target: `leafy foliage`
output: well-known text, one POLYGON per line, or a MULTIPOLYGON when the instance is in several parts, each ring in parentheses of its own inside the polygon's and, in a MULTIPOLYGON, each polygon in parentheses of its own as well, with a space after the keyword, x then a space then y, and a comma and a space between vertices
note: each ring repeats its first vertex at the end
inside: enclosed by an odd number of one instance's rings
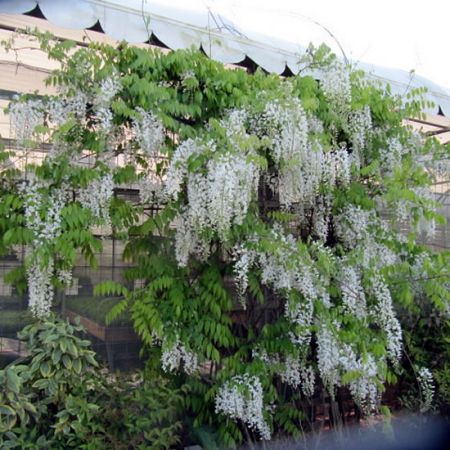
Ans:
POLYGON ((56 449, 139 449, 144 448, 167 449, 179 442, 182 425, 180 420, 182 399, 180 390, 172 389, 165 380, 144 381, 136 376, 117 378, 100 370, 93 351, 89 349, 90 342, 75 336, 83 331, 81 327, 51 318, 45 321, 27 326, 20 334, 21 339, 25 340, 30 356, 24 360, 13 363, 0 372, 0 444, 2 448, 56 449))
POLYGON ((95 426, 91 422, 98 411, 98 406, 89 401, 88 397, 95 387, 94 369, 98 366, 93 353, 89 348, 90 343, 75 336, 74 332, 80 332, 82 328, 63 322, 50 319, 45 321, 26 326, 19 336, 26 342, 31 360, 12 364, 0 372, 0 379, 4 388, 1 394, 2 444, 3 448, 44 448, 49 445, 53 448, 79 448, 80 439, 88 441, 90 437, 95 441, 95 426), (34 443, 35 447, 21 447, 24 442, 34 443))
MULTIPOLYGON (((428 345, 440 354, 448 348, 446 327, 426 326, 424 311, 433 311, 442 325, 448 322, 448 253, 434 253, 417 241, 442 220, 428 188, 442 171, 448 170, 449 148, 415 133, 403 124, 407 117, 420 116, 425 103, 422 89, 412 91, 406 100, 391 95, 389 87, 369 84, 362 73, 350 71, 323 47, 308 53, 301 62, 319 71, 319 81, 308 75, 284 79, 257 71, 251 76, 241 70, 228 70, 195 51, 178 51, 165 54, 121 44, 117 49, 100 43, 78 50, 40 34, 41 47, 62 66, 47 81, 60 89, 61 95, 41 98, 25 97, 10 106, 21 146, 27 149, 39 138, 52 142, 53 152, 37 167, 32 165, 33 182, 18 188, 20 174, 5 171, 0 200, 2 242, 0 252, 22 244, 29 249, 25 270, 10 276, 19 284, 27 280, 36 315, 47 313, 54 289, 70 283, 64 275, 73 265, 79 252, 94 267, 96 254, 102 247, 94 228, 105 225, 126 244, 123 257, 133 264, 126 272, 126 286, 109 280, 96 287, 96 295, 120 297, 107 318, 109 322, 129 310, 136 330, 145 344, 149 372, 190 388, 184 404, 195 417, 194 428, 215 430, 220 441, 230 447, 241 441, 277 433, 297 434, 300 419, 299 402, 324 390, 332 398, 338 386, 348 388, 364 414, 377 410, 384 385, 406 369, 403 350, 412 347, 415 363, 433 363, 419 350, 419 340, 431 330, 442 337, 428 345), (132 203, 117 194, 131 183, 140 184, 140 202, 132 203), (24 116, 36 126, 19 127, 24 116), (130 284, 139 281, 142 287, 130 290, 130 284), (88 154, 93 164, 81 163, 88 154)), ((84 419, 93 413, 89 405, 72 402, 58 419, 63 432, 77 408, 84 419)), ((446 375, 436 371, 445 393, 446 375)), ((164 434, 153 437, 144 433, 143 438, 160 442, 164 434)), ((78 364, 71 361, 66 370, 78 370, 78 364)), ((42 376, 52 373, 52 366, 44 366, 42 376)), ((51 396, 50 386, 42 382, 42 389, 51 396)), ((138 412, 130 412, 135 422, 138 412)))

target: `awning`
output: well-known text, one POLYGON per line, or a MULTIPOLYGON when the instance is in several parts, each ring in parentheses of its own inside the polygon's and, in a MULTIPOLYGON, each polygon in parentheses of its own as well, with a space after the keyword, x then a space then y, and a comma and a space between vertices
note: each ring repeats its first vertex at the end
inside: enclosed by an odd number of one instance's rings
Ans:
MULTIPOLYGON (((245 31, 236 27, 232 20, 220 11, 207 8, 204 2, 192 0, 183 7, 170 6, 170 2, 164 3, 148 0, 81 0, 73 1, 49 0, 0 0, 0 12, 14 14, 27 13, 34 10, 41 13, 49 22, 62 27, 78 29, 92 28, 101 29, 108 35, 117 40, 125 40, 131 43, 159 42, 171 49, 200 48, 212 59, 225 63, 239 64, 249 59, 266 71, 280 74, 291 72, 295 74, 299 69, 298 60, 305 47, 266 36, 246 35, 245 31)), ((425 110, 431 114, 442 114, 450 116, 450 92, 425 78, 400 70, 361 63, 357 65, 366 71, 370 77, 390 84, 394 94, 404 95, 414 87, 426 87, 428 91, 427 98, 436 104, 436 108, 425 110)), ((304 46, 310 42, 310 37, 305 31, 304 46)))

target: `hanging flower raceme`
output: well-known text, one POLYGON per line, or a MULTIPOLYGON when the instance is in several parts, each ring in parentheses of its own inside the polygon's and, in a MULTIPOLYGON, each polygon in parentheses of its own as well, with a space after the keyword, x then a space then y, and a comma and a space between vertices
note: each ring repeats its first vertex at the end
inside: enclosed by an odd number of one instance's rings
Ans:
POLYGON ((86 113, 86 107, 88 102, 88 98, 86 94, 78 90, 73 96, 68 96, 52 97, 45 106, 51 123, 56 126, 59 126, 66 122, 71 116, 82 122, 84 121, 86 113))
POLYGON ((341 288, 343 304, 347 312, 361 319, 365 317, 367 313, 365 293, 362 284, 361 274, 359 268, 354 266, 343 266, 340 273, 339 279, 341 288))
POLYGON ((102 178, 94 179, 88 186, 88 187, 79 191, 79 201, 83 207, 90 210, 95 218, 107 224, 110 222, 109 208, 110 202, 114 194, 114 183, 112 173, 108 173, 101 177, 102 178))
POLYGON ((117 74, 113 74, 112 76, 105 79, 101 82, 93 100, 94 108, 100 131, 107 133, 112 129, 113 114, 110 107, 113 99, 120 90, 121 88, 121 83, 117 74))
POLYGON ((26 141, 32 139, 36 126, 44 124, 45 108, 41 99, 30 99, 23 102, 16 101, 9 106, 9 114, 11 122, 12 133, 19 145, 26 145, 26 141))
POLYGON ((377 275, 372 278, 371 283, 371 290, 376 302, 371 311, 376 322, 385 333, 387 342, 387 354, 389 358, 394 365, 397 365, 401 358, 402 350, 402 333, 400 324, 397 318, 393 307, 391 294, 388 287, 380 276, 377 275))
POLYGON ((178 371, 182 367, 185 373, 192 374, 198 370, 198 359, 196 354, 186 348, 177 336, 176 341, 170 344, 167 340, 163 339, 162 344, 161 364, 164 371, 169 372, 178 371))
POLYGON ((432 406, 433 402, 435 388, 434 384, 434 380, 430 370, 425 367, 421 367, 418 372, 417 377, 421 393, 421 397, 420 412, 424 413, 430 410, 432 406))
POLYGON ((178 147, 172 159, 166 175, 165 183, 167 196, 176 199, 182 191, 183 183, 186 187, 186 206, 178 218, 179 226, 177 230, 176 238, 177 258, 180 265, 184 265, 188 254, 193 253, 197 254, 194 250, 202 240, 200 236, 203 231, 208 230, 216 231, 221 240, 226 239, 227 234, 232 226, 241 224, 246 216, 251 203, 257 192, 260 170, 258 166, 252 159, 254 152, 250 145, 244 152, 234 148, 238 143, 248 139, 242 124, 246 114, 238 112, 231 112, 230 117, 220 123, 228 136, 230 148, 228 152, 219 152, 217 143, 212 140, 205 142, 197 140, 187 140, 178 147), (194 161, 203 153, 209 154, 209 161, 197 170, 191 168, 199 166, 194 161))
POLYGON ((26 269, 26 274, 28 286, 29 304, 29 308, 33 316, 40 318, 47 317, 50 313, 51 308, 54 296, 54 288, 52 282, 54 263, 50 257, 47 261, 42 261, 40 258, 36 257, 28 265, 26 269))
MULTIPOLYGON (((335 323, 333 328, 323 322, 319 327, 317 334, 317 351, 318 367, 320 375, 330 395, 334 396, 336 386, 348 385, 354 399, 359 406, 367 413, 371 412, 377 408, 380 393, 378 388, 379 382, 379 368, 373 355, 369 354, 357 355, 353 348, 348 344, 340 342, 338 335, 340 327, 335 323), (347 382, 344 377, 349 373, 356 374, 347 382)), ((384 365, 383 359, 378 364, 384 365)))
POLYGON ((55 189, 48 195, 46 191, 47 185, 35 181, 31 181, 23 184, 21 189, 23 194, 25 211, 25 221, 27 228, 33 231, 33 245, 40 246, 55 239, 61 232, 61 218, 60 213, 66 202, 67 196, 67 192, 65 188, 55 189))
POLYGON ((49 314, 54 294, 54 290, 52 282, 54 262, 52 257, 43 258, 43 249, 52 245, 53 241, 61 234, 61 212, 66 203, 68 192, 64 186, 58 189, 54 189, 48 194, 46 185, 36 181, 32 181, 22 185, 22 191, 24 199, 25 221, 27 228, 33 232, 33 247, 27 250, 27 260, 26 270, 29 298, 29 306, 33 315, 40 318, 45 317, 49 314))
POLYGON ((133 120, 132 127, 136 139, 141 149, 147 157, 154 158, 160 153, 161 147, 164 141, 164 130, 162 124, 151 111, 146 111, 141 108, 136 108, 136 111, 139 113, 140 117, 133 120))
POLYGON ((261 383, 258 377, 247 374, 241 375, 237 375, 223 385, 219 390, 215 400, 215 409, 216 413, 221 413, 229 417, 234 420, 240 420, 250 428, 258 432, 261 438, 268 441, 271 437, 270 429, 264 418, 264 406, 263 391, 261 383))
POLYGON ((343 116, 347 115, 350 109, 351 97, 351 93, 350 72, 349 67, 336 60, 323 71, 320 81, 323 91, 333 110, 340 115, 343 116))
POLYGON ((348 122, 349 120, 348 127, 352 143, 352 150, 359 155, 360 157, 366 146, 373 127, 370 107, 367 105, 362 108, 362 109, 352 112, 349 117, 348 122))
POLYGON ((225 236, 231 225, 241 225, 246 215, 251 201, 255 194, 259 177, 259 171, 256 165, 240 155, 227 155, 216 160, 211 161, 208 165, 207 188, 207 207, 210 224, 213 228, 217 229, 219 236, 225 236))
POLYGON ((335 216, 334 223, 337 235, 346 247, 352 248, 359 242, 360 242, 366 238, 369 232, 369 226, 375 221, 375 215, 374 211, 364 210, 359 206, 351 205, 347 205, 340 214, 335 216))
POLYGON ((254 118, 255 123, 254 127, 257 134, 268 137, 271 144, 270 152, 278 168, 278 191, 281 204, 287 207, 294 203, 311 202, 317 192, 321 177, 323 151, 319 148, 313 148, 309 142, 308 131, 308 119, 300 102, 297 98, 285 103, 274 101, 268 102, 262 115, 254 118))

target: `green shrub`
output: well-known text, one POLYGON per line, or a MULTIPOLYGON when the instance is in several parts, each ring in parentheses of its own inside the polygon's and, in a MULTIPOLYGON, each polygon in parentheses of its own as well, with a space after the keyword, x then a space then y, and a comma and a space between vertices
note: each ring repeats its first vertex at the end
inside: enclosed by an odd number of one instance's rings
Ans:
POLYGON ((73 325, 52 316, 47 319, 27 326, 19 335, 27 344, 30 355, 26 360, 11 364, 0 372, 0 448, 65 450, 72 449, 98 450, 105 449, 167 449, 180 442, 182 391, 171 389, 167 381, 156 378, 145 382, 142 376, 121 377, 111 375, 105 370, 100 370, 93 351, 89 350, 89 342, 76 336, 83 331, 81 326, 73 325))

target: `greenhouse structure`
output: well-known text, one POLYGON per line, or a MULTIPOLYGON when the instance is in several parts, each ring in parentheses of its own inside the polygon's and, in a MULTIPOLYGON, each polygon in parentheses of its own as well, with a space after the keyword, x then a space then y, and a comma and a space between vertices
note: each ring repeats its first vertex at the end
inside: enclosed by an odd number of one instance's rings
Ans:
MULTIPOLYGON (((247 35, 245 31, 235 26, 230 18, 210 8, 184 9, 150 1, 98 0, 81 0, 73 2, 46 0, 0 0, 0 37, 2 44, 0 51, 0 136, 2 147, 13 154, 6 165, 0 165, 0 171, 14 170, 20 172, 27 184, 32 186, 35 174, 29 175, 29 167, 33 171, 55 151, 55 146, 48 138, 51 128, 43 129, 41 141, 30 144, 18 131, 17 123, 13 123, 12 115, 16 114, 10 106, 15 104, 21 95, 27 102, 68 94, 55 83, 45 83, 54 70, 67 70, 67 59, 49 56, 52 48, 44 34, 49 31, 49 41, 59 43, 69 40, 74 44, 66 53, 75 55, 77 50, 97 45, 101 52, 109 52, 108 48, 120 49, 114 57, 120 59, 131 48, 137 58, 130 71, 139 69, 139 51, 150 50, 156 54, 169 55, 179 50, 193 51, 198 50, 210 60, 223 64, 231 72, 245 73, 256 77, 277 75, 282 79, 292 79, 299 74, 327 85, 322 71, 313 64, 307 67, 300 55, 309 53, 308 37, 299 45, 259 35, 247 35), (40 33, 39 39, 35 39, 34 28, 40 33), (123 53, 119 56, 121 49, 123 45, 123 53)), ((135 369, 144 367, 145 350, 149 344, 166 345, 164 339, 155 331, 150 338, 146 338, 136 321, 136 313, 122 310, 111 320, 111 310, 118 307, 123 298, 133 298, 133 292, 148 288, 149 280, 138 271, 131 277, 126 274, 135 272, 136 260, 129 256, 129 243, 112 218, 90 226, 91 234, 100 244, 95 252, 87 256, 81 243, 75 258, 69 283, 56 284, 52 310, 72 323, 81 323, 98 357, 110 371, 135 369)), ((434 137, 437 144, 450 144, 450 92, 427 79, 399 70, 359 63, 357 69, 365 70, 367 79, 384 89, 388 84, 391 94, 407 101, 410 95, 423 95, 422 112, 403 119, 403 126, 423 137, 434 137)), ((0 244, 0 369, 18 358, 27 358, 30 352, 16 334, 25 326, 33 322, 38 306, 29 307, 30 287, 26 288, 10 274, 19 274, 30 257, 30 245, 13 244, 4 251, 0 244)), ((264 264, 270 265, 270 258, 262 256, 250 246, 250 250, 241 247, 237 266, 256 264, 263 272, 261 286, 254 287, 255 280, 246 273, 236 275, 237 281, 225 269, 223 277, 223 285, 232 299, 233 306, 227 309, 227 319, 222 320, 215 331, 225 327, 229 318, 233 330, 243 339, 247 339, 250 334, 245 322, 249 318, 242 293, 247 288, 253 297, 266 296, 268 306, 254 308, 260 314, 255 322, 255 330, 263 323, 272 323, 277 319, 281 304, 278 294, 290 288, 289 283, 278 286, 273 274, 264 274, 264 264)), ((167 160, 167 155, 159 156, 137 170, 135 178, 111 187, 105 187, 109 179, 106 174, 101 180, 105 185, 93 184, 85 190, 78 188, 79 202, 88 209, 90 200, 83 201, 83 195, 89 199, 89 189, 110 189, 112 201, 119 205, 129 204, 137 210, 134 227, 140 231, 139 225, 152 223, 157 228, 159 217, 164 216, 166 201, 155 200, 157 187, 149 194, 138 177, 146 170, 153 171, 153 178, 162 183, 176 171, 167 160), (171 167, 163 177, 159 172, 161 167, 171 167)), ((450 251, 450 174, 445 172, 435 177, 427 201, 439 203, 438 213, 448 220, 437 220, 432 234, 418 232, 416 240, 436 253, 450 251)), ((267 218, 278 217, 283 226, 295 228, 290 222, 295 222, 289 215, 296 210, 296 200, 304 194, 293 191, 283 199, 282 194, 269 193, 260 188, 255 191, 261 215, 267 218), (284 201, 287 208, 275 211, 274 203, 284 201)), ((187 375, 191 375, 195 369, 200 371, 203 380, 219 372, 219 351, 228 355, 226 342, 205 350, 206 359, 198 364, 192 353, 178 340, 184 337, 177 334, 175 341, 178 346, 178 364, 183 366, 187 375)), ((225 397, 226 391, 237 393, 226 382, 215 398, 215 410, 231 417, 235 422, 246 423, 253 436, 270 437, 270 431, 266 420, 255 412, 255 418, 246 422, 237 412, 231 412, 225 397)), ((229 234, 232 224, 243 227, 237 216, 231 216, 231 223, 222 224, 220 220, 227 221, 217 212, 218 224, 211 225, 212 233, 216 233, 209 250, 192 250, 182 257, 177 246, 177 260, 182 267, 184 262, 203 251, 207 258, 229 234)), ((186 118, 177 131, 171 121, 163 122, 165 132, 157 143, 178 149, 177 145, 183 138, 187 142, 198 142, 189 137, 189 126, 196 130, 190 115, 186 113, 186 118)), ((323 401, 316 396, 311 408, 313 421, 323 423, 335 416, 332 396, 327 400, 329 409, 322 407, 323 401)), ((134 160, 118 150, 113 158, 104 163, 105 170, 117 174, 134 160)), ((99 167, 97 150, 88 149, 81 152, 76 163, 81 169, 99 167)), ((350 423, 359 413, 345 395, 339 407, 344 423, 350 423)), ((257 354, 266 365, 284 365, 283 358, 274 356, 259 347, 252 350, 252 359, 257 354)), ((346 240, 359 239, 357 231, 350 237, 337 226, 329 225, 328 232, 332 227, 343 249, 351 246, 346 240)), ((246 373, 233 377, 239 389, 239 384, 252 386, 257 393, 261 385, 253 382, 254 378, 246 373)), ((221 119, 209 125, 212 129, 223 126, 232 130, 239 118, 231 113, 230 117, 221 119), (222 125, 228 119, 227 126, 222 125)), ((117 142, 127 142, 129 134, 139 129, 139 123, 130 112, 129 126, 117 142)), ((227 264, 235 258, 225 243, 219 252, 222 263, 227 264)), ((148 238, 149 245, 157 248, 166 237, 161 231, 148 238)), ((398 232, 407 240, 410 224, 400 220, 396 224, 398 232)), ((170 230, 185 226, 182 211, 169 226, 170 230)), ((172 192, 183 199, 183 193, 192 191, 193 187, 188 184, 183 187, 174 187, 172 192)), ((176 81, 186 87, 194 77, 190 71, 176 81)), ((101 104, 85 99, 85 104, 100 116, 101 104)), ((273 162, 269 157, 268 168, 261 163, 260 171, 267 170, 267 174, 259 176, 270 176, 270 164, 277 164, 277 157, 273 155, 273 162)), ((168 356, 165 361, 163 349, 162 367, 171 370, 176 366, 168 356)), ((153 116, 134 104, 135 112, 140 111, 146 120, 153 121, 153 116)), ((324 130, 307 116, 310 131, 316 126, 318 134, 324 130)), ((119 122, 126 113, 115 109, 114 121, 119 122)), ((198 223, 212 223, 213 219, 203 217, 199 212, 198 223)), ((319 341, 321 327, 314 321, 313 329, 319 341)), ((388 220, 393 214, 387 206, 381 215, 388 220)), ((285 371, 277 380, 281 383, 291 380, 285 371)), ((362 384, 355 388, 349 375, 350 391, 360 392, 362 384)), ((336 185, 345 184, 345 176, 337 174, 336 185)), ((211 231, 203 228, 204 235, 192 236, 192 240, 201 239, 211 231)), ((368 384, 367 402, 374 401, 370 390, 372 385, 368 384)), ((328 237, 323 239, 325 247, 336 243, 328 237)), ((114 96, 118 89, 114 85, 113 74, 110 88, 114 96)), ((223 439, 227 444, 232 442, 230 431, 223 439)), ((160 82, 159 87, 170 87, 170 81, 160 82)), ((442 288, 448 292, 449 286, 447 269, 447 279, 442 288)), ((338 168, 346 162, 329 162, 338 168)), ((351 272, 351 276, 363 278, 360 272, 351 272)), ((104 110, 105 121, 114 120, 108 114, 104 110)), ((306 385, 305 372, 300 372, 302 382, 306 385)), ((252 155, 255 164, 259 164, 258 156, 252 155)), ((306 337, 298 334, 297 344, 306 337)), ((163 125, 154 125, 155 134, 163 125)), ((289 317, 289 300, 286 307, 286 317, 289 317)), ((364 313, 354 311, 359 320, 364 313)), ((263 132, 262 143, 270 135, 268 131, 266 136, 263 132)), ((103 126, 94 121, 93 129, 103 126)), ((281 231, 274 226, 273 235, 281 231)), ((300 289, 301 295, 307 299, 307 294, 300 289)), ((387 354, 394 352, 388 345, 387 354)), ((395 335, 395 325, 389 331, 395 335)), ((215 210, 211 209, 207 213, 212 216, 215 210)), ((342 295, 345 304, 345 286, 342 295)), ((297 310, 297 317, 298 322, 301 314, 297 310)), ((126 86, 132 94, 133 87, 126 86)), ((265 118, 271 115, 265 110, 265 118)), ((234 167, 231 159, 228 167, 234 167)), ((320 348, 318 354, 320 372, 320 348)), ((223 135, 229 137, 226 131, 222 131, 223 135)), ((127 64, 125 55, 122 64, 127 64)), ((377 324, 373 329, 384 326, 377 324)), ((356 151, 354 142, 352 154, 356 151)), ((343 257, 345 263, 351 260, 343 257)), ((317 345, 313 339, 313 349, 317 345)), ((282 278, 281 271, 276 275, 282 278)), ((180 155, 181 166, 184 161, 180 155)), ((358 294, 362 299, 364 292, 358 294)), ((200 144, 195 151, 199 152, 200 144)), ((270 330, 267 335, 276 331, 270 330)), ((209 154, 208 158, 215 158, 209 154)))

